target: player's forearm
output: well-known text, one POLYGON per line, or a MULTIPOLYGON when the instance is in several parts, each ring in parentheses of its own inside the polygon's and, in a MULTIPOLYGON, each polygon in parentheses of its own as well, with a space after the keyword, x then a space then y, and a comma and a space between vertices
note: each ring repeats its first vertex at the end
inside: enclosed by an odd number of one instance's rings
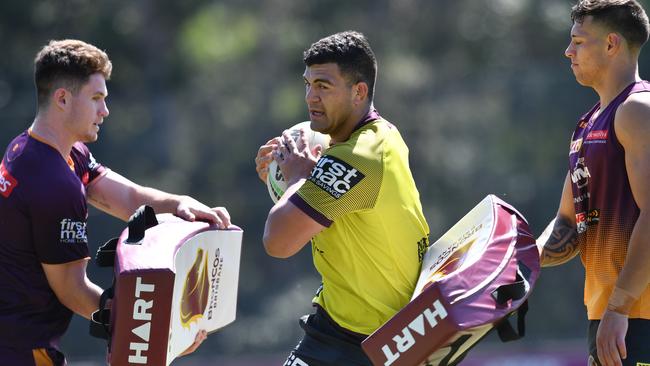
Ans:
POLYGON ((92 314, 92 313, 98 309, 100 297, 102 293, 102 289, 86 278, 84 285, 74 290, 74 293, 70 294, 70 299, 64 304, 71 310, 89 320, 92 314))
POLYGON ((89 319, 92 313, 98 309, 100 297, 102 292, 101 288, 93 283, 85 276, 78 278, 77 276, 69 275, 68 279, 54 289, 59 301, 69 309, 75 313, 89 319))
POLYGON ((90 186, 88 192, 88 199, 91 204, 105 212, 126 221, 134 212, 139 207, 144 204, 151 206, 158 213, 175 213, 179 203, 185 196, 176 195, 168 193, 152 188, 139 185, 120 175, 110 170, 106 175, 90 186))
POLYGON ((56 295, 60 302, 72 311, 87 318, 98 308, 100 298, 102 289, 90 281, 87 277, 86 270, 88 258, 83 259, 61 264, 41 264, 51 289, 56 295))
POLYGON ((184 196, 164 192, 154 188, 140 186, 136 186, 132 192, 132 200, 133 204, 131 213, 144 204, 151 206, 156 213, 175 213, 180 203, 184 196))
POLYGON ((111 202, 109 200, 102 206, 106 207, 105 211, 125 221, 127 221, 134 212, 142 205, 148 205, 152 207, 156 213, 176 213, 176 210, 183 196, 167 193, 153 188, 140 186, 134 186, 127 191, 121 203, 115 201, 111 202))
POLYGON ((577 243, 577 235, 576 228, 565 218, 559 216, 551 222, 537 240, 538 245, 541 249, 540 258, 542 266, 547 267, 559 265, 565 263, 574 257, 580 252, 577 243))
POLYGON ((650 281, 650 249, 650 213, 642 211, 636 223, 631 236, 625 263, 617 280, 616 287, 621 290, 620 292, 625 295, 620 295, 621 299, 610 299, 610 303, 614 303, 612 307, 621 307, 620 312, 625 313, 642 293, 647 287, 650 281))
POLYGON ((268 255, 278 258, 286 258, 292 256, 302 248, 309 240, 309 238, 305 239, 301 238, 302 234, 299 229, 293 225, 289 225, 293 219, 291 215, 292 205, 287 199, 296 192, 303 184, 305 180, 301 180, 290 185, 277 203, 273 207, 270 211, 265 224, 263 239, 264 247, 268 255))

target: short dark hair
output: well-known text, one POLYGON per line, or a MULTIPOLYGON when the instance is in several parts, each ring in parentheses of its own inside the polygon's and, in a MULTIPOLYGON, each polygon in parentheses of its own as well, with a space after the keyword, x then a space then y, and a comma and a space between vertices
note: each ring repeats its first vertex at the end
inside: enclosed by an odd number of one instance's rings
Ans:
POLYGON ((635 0, 579 0, 577 4, 572 8, 571 14, 571 18, 574 23, 582 23, 587 16, 592 16, 594 21, 602 24, 610 30, 621 34, 632 48, 638 50, 647 42, 649 34, 649 25, 648 18, 642 6, 635 0))
POLYGON ((311 66, 317 64, 336 63, 344 76, 352 83, 365 82, 368 86, 368 98, 372 102, 377 71, 377 64, 375 56, 370 46, 368 41, 363 34, 355 31, 345 31, 328 36, 312 44, 308 49, 304 51, 303 60, 306 66, 311 66))
POLYGON ((94 73, 101 73, 106 80, 110 79, 112 65, 106 53, 94 46, 79 40, 52 40, 37 53, 34 62, 34 80, 37 92, 37 102, 39 108, 47 104, 48 98, 55 89, 62 86, 68 88, 72 93, 76 93, 89 79, 94 73))

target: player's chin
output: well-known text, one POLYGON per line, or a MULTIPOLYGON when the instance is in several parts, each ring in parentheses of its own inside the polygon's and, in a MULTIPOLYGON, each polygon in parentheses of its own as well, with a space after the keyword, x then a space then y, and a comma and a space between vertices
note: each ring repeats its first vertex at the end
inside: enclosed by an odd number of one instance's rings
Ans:
POLYGON ((86 135, 81 142, 86 143, 90 143, 94 142, 98 140, 98 133, 90 133, 86 135))
POLYGON ((575 72, 574 71, 574 75, 577 83, 583 86, 589 87, 591 84, 582 74, 575 72))
POLYGON ((312 119, 310 124, 310 128, 314 131, 325 134, 327 134, 328 130, 328 123, 324 119, 315 121, 312 119))

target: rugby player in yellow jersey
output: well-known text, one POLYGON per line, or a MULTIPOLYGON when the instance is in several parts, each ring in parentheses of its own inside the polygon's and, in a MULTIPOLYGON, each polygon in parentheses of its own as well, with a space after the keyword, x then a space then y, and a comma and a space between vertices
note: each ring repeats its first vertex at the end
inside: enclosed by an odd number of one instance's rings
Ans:
POLYGON ((314 264, 322 277, 322 285, 314 298, 315 312, 299 320, 306 335, 291 353, 284 365, 372 365, 359 346, 362 341, 409 302, 418 277, 422 255, 428 244, 429 228, 423 215, 419 195, 408 165, 408 149, 395 126, 381 117, 375 109, 372 102, 377 69, 375 56, 364 36, 357 32, 347 31, 321 39, 304 52, 306 100, 312 129, 331 136, 331 146, 322 153, 320 147, 306 146, 304 134, 295 142, 287 132, 260 147, 256 159, 256 167, 259 177, 265 182, 270 160, 277 161, 288 185, 287 191, 270 211, 265 225, 264 246, 270 256, 285 258, 294 255, 311 240, 314 264))

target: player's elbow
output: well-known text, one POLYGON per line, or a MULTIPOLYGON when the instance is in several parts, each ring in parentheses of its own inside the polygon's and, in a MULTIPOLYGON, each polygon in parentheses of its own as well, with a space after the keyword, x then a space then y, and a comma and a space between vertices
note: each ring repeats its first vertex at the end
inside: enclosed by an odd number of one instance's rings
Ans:
POLYGON ((304 226, 295 215, 291 215, 291 207, 276 205, 271 210, 265 224, 263 238, 264 248, 268 255, 278 258, 288 258, 300 251, 309 240, 304 226))
POLYGON ((271 235, 269 232, 265 231, 263 238, 264 249, 268 255, 277 258, 287 258, 294 254, 289 251, 286 245, 281 239, 276 236, 271 235))
POLYGON ((263 240, 264 249, 268 255, 277 258, 287 258, 293 255, 294 253, 291 249, 291 245, 287 237, 282 233, 286 232, 279 227, 275 227, 269 219, 265 226, 263 240))
POLYGON ((277 258, 287 258, 284 248, 282 232, 281 228, 277 224, 274 213, 272 208, 272 210, 267 218, 264 229, 263 238, 263 243, 266 253, 270 256, 277 258))

